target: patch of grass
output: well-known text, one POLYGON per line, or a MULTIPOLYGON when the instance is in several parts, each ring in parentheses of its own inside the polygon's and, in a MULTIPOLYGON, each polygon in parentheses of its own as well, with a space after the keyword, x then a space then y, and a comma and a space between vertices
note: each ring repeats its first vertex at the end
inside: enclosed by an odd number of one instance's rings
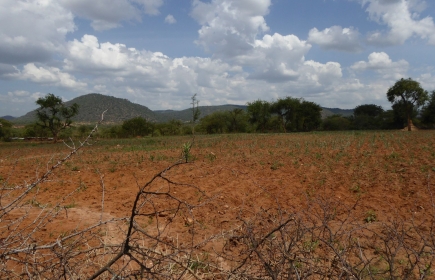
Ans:
POLYGON ((374 210, 370 210, 366 212, 366 218, 363 220, 367 223, 371 223, 376 221, 377 220, 377 216, 375 211, 374 210))
POLYGON ((284 164, 280 162, 275 161, 275 163, 274 161, 270 168, 273 170, 276 170, 283 166, 284 166, 284 164))

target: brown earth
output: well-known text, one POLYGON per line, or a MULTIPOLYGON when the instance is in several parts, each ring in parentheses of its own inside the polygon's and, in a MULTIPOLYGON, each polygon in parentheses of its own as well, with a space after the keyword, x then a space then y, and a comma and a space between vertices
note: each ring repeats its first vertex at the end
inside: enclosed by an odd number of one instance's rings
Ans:
MULTIPOLYGON (((352 219, 363 224, 370 222, 382 224, 398 219, 422 223, 434 218, 434 205, 432 200, 435 169, 435 131, 420 131, 410 132, 383 132, 310 133, 269 135, 239 135, 197 136, 191 151, 192 157, 189 163, 176 166, 164 174, 176 185, 158 178, 149 188, 150 191, 170 193, 174 197, 195 207, 182 209, 178 212, 173 211, 174 202, 171 198, 157 199, 140 210, 158 212, 154 219, 148 216, 137 218, 137 223, 142 225, 151 235, 163 233, 170 242, 187 243, 194 234, 197 243, 241 228, 245 222, 261 216, 268 211, 291 214, 307 210, 314 199, 332 199, 338 208, 351 209, 352 219)), ((48 181, 40 184, 28 197, 24 207, 11 213, 11 217, 17 219, 27 213, 30 221, 54 208, 60 210, 33 235, 34 242, 49 243, 75 230, 97 223, 100 219, 105 220, 129 217, 139 189, 152 179, 154 175, 176 162, 180 157, 182 143, 188 142, 190 138, 175 137, 171 138, 151 138, 124 140, 101 140, 91 146, 86 147, 55 171, 48 181)), ((0 143, 0 178, 4 187, 29 184, 69 152, 69 148, 62 143, 56 144, 0 143)), ((121 223, 102 226, 101 235, 108 244, 119 244, 125 236, 126 224, 121 223)), ((204 250, 222 250, 226 242, 217 242, 204 246, 204 250)), ((15 193, 3 191, 2 204, 11 200, 15 193)), ((2 239, 9 233, 2 226, 2 239)), ((149 201, 156 197, 150 195, 141 202, 149 201)), ((223 267, 230 264, 222 262, 223 267)))

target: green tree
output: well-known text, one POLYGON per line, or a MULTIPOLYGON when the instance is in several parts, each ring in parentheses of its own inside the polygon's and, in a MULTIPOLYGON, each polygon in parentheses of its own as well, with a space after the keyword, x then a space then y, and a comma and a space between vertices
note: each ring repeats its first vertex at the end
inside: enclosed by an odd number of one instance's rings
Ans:
POLYGON ((35 123, 27 125, 26 125, 24 129, 24 137, 37 137, 44 138, 49 137, 50 133, 51 132, 47 129, 49 128, 43 127, 35 123))
POLYGON ((435 123, 435 90, 433 91, 432 91, 429 97, 429 102, 422 108, 421 115, 422 123, 433 127, 435 123))
POLYGON ((296 121, 297 127, 295 128, 299 131, 309 131, 313 130, 318 129, 322 122, 322 118, 321 114, 322 110, 321 106, 313 102, 303 100, 300 104, 297 111, 296 116, 296 121))
POLYGON ((122 127, 127 137, 144 136, 148 135, 149 134, 153 131, 153 128, 152 123, 149 122, 145 119, 139 116, 125 121, 123 122, 122 127))
POLYGON ((164 123, 160 123, 156 125, 156 129, 161 133, 159 134, 163 136, 172 135, 179 135, 181 134, 181 130, 183 126, 183 123, 179 120, 173 119, 168 122, 164 123))
POLYGON ((10 137, 11 137, 12 123, 4 119, 0 118, 0 139, 2 139, 6 141, 9 141, 10 137))
POLYGON ((227 112, 228 118, 228 126, 227 128, 229 132, 245 132, 247 127, 248 116, 244 110, 240 108, 236 108, 231 111, 227 112))
POLYGON ((329 130, 333 131, 342 130, 347 130, 350 128, 351 122, 350 120, 340 115, 333 115, 328 117, 323 121, 322 126, 323 130, 329 130))
POLYGON ((393 104, 399 104, 404 116, 406 116, 408 131, 411 131, 411 123, 412 115, 414 108, 419 108, 425 103, 428 98, 428 93, 420 86, 419 82, 412 80, 411 78, 405 79, 402 78, 393 85, 387 92, 387 97, 389 101, 393 104))
POLYGON ((297 111, 301 103, 299 99, 290 97, 286 97, 284 98, 280 98, 276 101, 271 104, 270 107, 271 112, 278 115, 280 117, 281 121, 281 126, 284 133, 287 132, 286 126, 287 128, 288 124, 292 124, 293 129, 294 128, 296 127, 296 117, 297 111))
POLYGON ((269 102, 261 100, 255 100, 257 101, 249 102, 247 104, 247 110, 249 117, 249 122, 254 125, 256 126, 256 131, 260 130, 264 132, 268 129, 268 125, 270 121, 271 116, 270 105, 271 105, 269 102))
POLYGON ((384 112, 383 107, 373 104, 366 104, 355 107, 354 111, 354 115, 353 124, 354 129, 361 130, 380 129, 383 125, 382 120, 384 112))
POLYGON ((213 113, 208 115, 201 119, 200 124, 201 129, 207 133, 208 134, 223 133, 226 131, 228 120, 228 112, 217 111, 213 113))
POLYGON ((69 107, 65 106, 61 98, 50 93, 43 97, 39 98, 35 103, 40 106, 37 110, 36 114, 38 119, 38 124, 43 127, 49 129, 53 137, 54 144, 58 139, 59 132, 64 129, 70 127, 72 123, 72 117, 78 114, 79 105, 75 103, 69 107))

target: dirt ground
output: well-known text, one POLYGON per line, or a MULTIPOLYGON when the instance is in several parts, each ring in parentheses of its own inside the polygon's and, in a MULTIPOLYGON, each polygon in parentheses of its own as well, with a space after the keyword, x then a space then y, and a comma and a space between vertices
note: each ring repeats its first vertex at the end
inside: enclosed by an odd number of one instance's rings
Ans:
MULTIPOLYGON (((288 214, 305 210, 313 199, 331 199, 337 203, 337 207, 351 209, 352 219, 361 223, 387 223, 397 218, 423 223, 434 217, 435 131, 395 132, 379 132, 306 133, 263 135, 242 134, 238 135, 195 136, 189 163, 179 165, 164 173, 169 182, 159 178, 144 190, 155 192, 171 193, 171 197, 163 199, 150 195, 141 202, 148 201, 151 206, 145 206, 140 211, 156 211, 155 219, 149 216, 138 217, 137 223, 142 225, 151 234, 165 231, 166 238, 183 243, 195 232, 196 242, 239 228, 244 222, 270 210, 288 214), (195 207, 175 211, 172 196, 195 207), (159 228, 158 221, 174 220, 168 229, 159 228)), ((79 228, 83 228, 104 220, 130 217, 138 191, 157 174, 180 159, 182 144, 193 140, 187 137, 99 140, 83 149, 50 175, 48 181, 42 183, 27 196, 25 209, 11 213, 12 217, 18 218, 25 212, 33 219, 48 209, 61 209, 57 215, 42 225, 34 236, 36 242, 50 242, 79 228)), ((36 143, 14 143, 0 143, 0 182, 5 186, 25 185, 33 182, 71 150, 64 144, 36 143)), ((126 226, 106 226, 103 234, 106 241, 115 244, 123 241, 126 226)), ((15 193, 3 191, 2 204, 11 201, 15 193)), ((221 249, 224 244, 212 244, 214 250, 221 249)), ((1 234, 3 238, 8 232, 3 226, 1 234)))

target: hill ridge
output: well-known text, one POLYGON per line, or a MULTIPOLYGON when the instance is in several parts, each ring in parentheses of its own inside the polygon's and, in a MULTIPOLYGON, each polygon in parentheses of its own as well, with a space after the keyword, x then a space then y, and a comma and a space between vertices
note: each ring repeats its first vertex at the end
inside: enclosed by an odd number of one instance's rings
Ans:
MULTIPOLYGON (((96 93, 90 93, 75 98, 64 103, 69 106, 75 103, 79 104, 79 114, 73 118, 73 121, 79 123, 92 123, 100 120, 102 112, 108 110, 104 117, 105 122, 114 123, 120 123, 126 120, 139 116, 153 122, 166 122, 175 119, 185 122, 190 121, 192 116, 191 108, 180 110, 157 110, 153 111, 146 106, 131 102, 127 99, 96 93)), ((225 105, 201 106, 198 107, 201 112, 200 118, 204 117, 217 111, 229 111, 238 108, 246 110, 247 105, 223 104, 225 105)), ((341 114, 345 117, 353 114, 353 109, 326 108, 322 107, 322 118, 335 114, 341 114)), ((30 123, 36 121, 36 109, 22 116, 10 120, 16 123, 30 123)))

